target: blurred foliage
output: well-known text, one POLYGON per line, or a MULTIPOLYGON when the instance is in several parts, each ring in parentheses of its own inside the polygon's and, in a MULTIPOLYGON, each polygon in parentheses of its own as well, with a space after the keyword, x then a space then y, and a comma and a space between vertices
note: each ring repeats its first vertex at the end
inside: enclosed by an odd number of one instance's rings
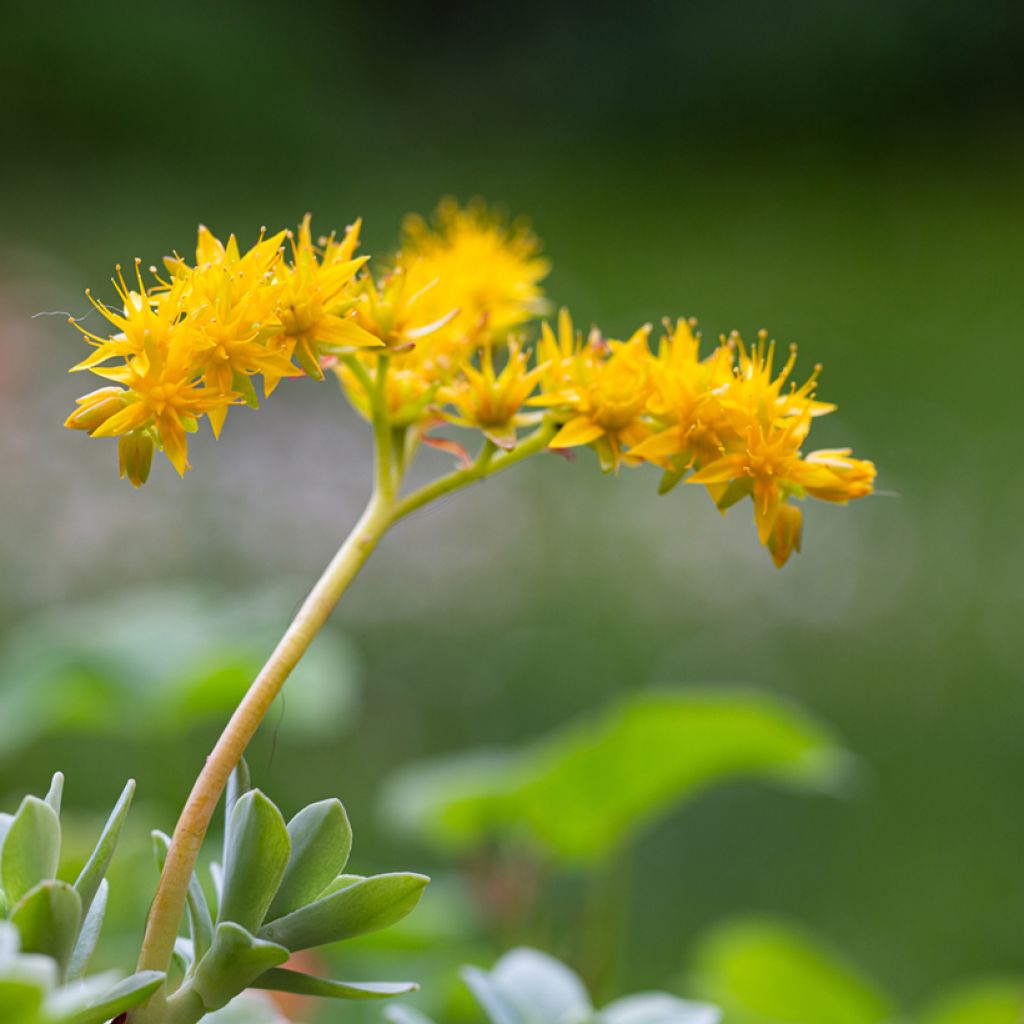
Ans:
POLYGON ((920 1024, 1019 1024, 1024 1018, 1024 978, 1006 978, 979 982, 962 987, 939 998, 917 1019, 920 1024))
POLYGON ((438 762, 407 765, 382 794, 383 813, 393 826, 452 852, 480 849, 491 841, 532 846, 546 857, 567 863, 598 864, 629 843, 644 826, 710 787, 739 778, 763 778, 811 786, 835 786, 848 762, 823 731, 799 712, 761 695, 663 691, 636 694, 619 701, 600 717, 573 724, 519 752, 456 755, 438 762))
MULTIPOLYGON (((86 605, 49 609, 21 623, 0 656, 0 756, 9 755, 41 735, 73 733, 127 735, 140 739, 170 739, 199 724, 223 721, 234 708, 279 637, 281 621, 286 621, 289 609, 269 593, 252 600, 180 587, 146 592, 125 592, 86 605)), ((353 715, 358 689, 358 666, 349 646, 338 635, 327 630, 296 669, 281 729, 303 739, 333 737, 344 731, 353 715)))
POLYGON ((692 960, 701 993, 724 1008, 726 1024, 880 1024, 893 1018, 893 1008, 886 998, 852 966, 822 943, 792 927, 772 921, 744 920, 722 926, 703 938, 692 960))
POLYGON ((895 1021, 912 1021, 916 1024, 1019 1024, 1024 1017, 1024 979, 1003 978, 960 985, 934 1001, 920 1013, 911 1014, 897 1009, 892 1000, 843 955, 812 933, 781 920, 745 918, 722 924, 702 937, 692 955, 687 976, 693 982, 689 987, 723 1008, 725 1024, 883 1024, 895 1021))

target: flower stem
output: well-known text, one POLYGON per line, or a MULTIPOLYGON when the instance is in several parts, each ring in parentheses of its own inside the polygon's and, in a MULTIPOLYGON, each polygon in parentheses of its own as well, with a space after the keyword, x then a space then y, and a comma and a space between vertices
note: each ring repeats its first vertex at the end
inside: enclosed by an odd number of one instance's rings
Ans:
MULTIPOLYGON (((554 426, 545 422, 513 450, 495 456, 493 443, 486 441, 476 462, 396 501, 405 467, 396 456, 384 398, 386 363, 382 360, 371 396, 376 441, 375 490, 366 510, 311 591, 282 638, 228 722, 197 779, 178 820, 150 912, 137 969, 167 971, 185 906, 187 890, 209 825, 230 776, 280 690, 345 591, 390 525, 430 501, 513 465, 545 447, 554 433, 554 426)), ((167 992, 160 989, 147 1004, 130 1013, 131 1024, 154 1024, 168 1020, 167 992)))
POLYGON ((229 777, 282 686, 391 522, 391 502, 376 491, 359 521, 327 567, 229 721, 199 775, 177 823, 152 907, 138 964, 139 970, 167 970, 185 903, 187 889, 205 834, 229 777))
POLYGON ((508 468, 546 447, 556 431, 556 426, 545 421, 538 429, 518 443, 515 448, 493 457, 494 446, 487 441, 479 456, 473 464, 441 478, 400 499, 394 504, 390 521, 396 522, 430 502, 462 487, 508 468))

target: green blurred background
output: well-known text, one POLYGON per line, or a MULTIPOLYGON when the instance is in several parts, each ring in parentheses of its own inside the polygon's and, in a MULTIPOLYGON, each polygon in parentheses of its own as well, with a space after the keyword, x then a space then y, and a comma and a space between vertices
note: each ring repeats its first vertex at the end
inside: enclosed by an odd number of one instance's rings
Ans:
MULTIPOLYGON (((697 315, 706 334, 763 327, 825 367, 820 392, 841 410, 815 428, 819 446, 848 445, 878 463, 883 495, 847 509, 809 508, 804 553, 780 573, 759 548, 745 508, 723 522, 703 495, 683 489, 658 499, 650 472, 602 478, 592 460, 541 459, 420 515, 389 538, 334 618, 308 698, 288 695, 253 747, 253 772, 289 812, 307 800, 341 794, 356 828, 356 869, 424 868, 454 879, 458 865, 384 825, 376 797, 397 769, 425 756, 525 743, 624 694, 655 685, 748 686, 799 702, 859 758, 843 794, 798 796, 762 785, 728 785, 657 821, 610 876, 625 908, 614 991, 670 984, 709 926, 740 912, 782 916, 826 936, 908 1006, 963 978, 1024 972, 1021 871, 1024 691, 1020 685, 1021 484, 1010 438, 1018 431, 1024 274, 1024 16, 1018 3, 703 1, 607 4, 196 3, 47 5, 6 2, 0 74, 6 145, 0 168, 0 685, 13 693, 51 655, 64 689, 0 711, 0 789, 5 808, 59 766, 69 774, 67 805, 88 824, 132 773, 140 780, 137 847, 150 826, 169 827, 223 710, 201 684, 248 671, 247 655, 194 672, 191 712, 125 696, 108 681, 99 638, 136 646, 137 664, 175 662, 181 631, 232 618, 232 650, 266 649, 357 513, 367 492, 369 436, 330 384, 291 383, 258 413, 240 413, 216 446, 203 435, 184 483, 163 465, 140 493, 117 481, 115 449, 60 428, 82 381, 65 375, 82 344, 57 311, 86 314, 85 286, 101 294, 114 264, 191 248, 197 222, 250 240, 261 226, 293 225, 308 209, 323 230, 364 216, 367 251, 393 246, 404 211, 429 211, 442 195, 483 196, 530 216, 554 263, 548 293, 612 334, 664 315, 697 315), (96 641, 71 669, 54 653, 73 636, 96 641)), ((432 956, 450 971, 466 949, 486 960, 508 938, 434 910, 454 937, 432 956)), ((144 902, 123 888, 109 958, 141 929, 144 902)), ((553 887, 571 903, 573 873, 553 887)))

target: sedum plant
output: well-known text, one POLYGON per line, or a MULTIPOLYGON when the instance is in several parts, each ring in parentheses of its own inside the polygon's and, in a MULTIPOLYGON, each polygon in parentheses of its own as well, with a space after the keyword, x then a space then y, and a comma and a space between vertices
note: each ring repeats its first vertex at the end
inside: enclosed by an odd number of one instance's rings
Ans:
MULTIPOLYGON (((133 1023, 196 1019, 228 997, 228 990, 272 972, 292 946, 345 936, 306 928, 313 915, 400 883, 365 880, 282 904, 276 885, 289 892, 288 865, 298 843, 267 798, 254 793, 233 801, 228 837, 252 833, 274 855, 248 860, 238 842, 227 850, 216 919, 206 929, 193 873, 216 806, 266 712, 339 599, 388 529, 422 506, 542 453, 591 448, 606 473, 650 464, 661 472, 661 494, 682 482, 702 486, 722 512, 750 498, 758 537, 779 567, 801 548, 804 498, 842 504, 871 493, 876 469, 844 449, 805 450, 813 421, 835 407, 816 396, 818 369, 800 384, 793 379, 795 349, 776 367, 776 347, 762 331, 751 346, 733 332, 706 351, 691 319, 667 320, 659 338, 645 324, 621 340, 577 329, 567 309, 537 325, 550 308, 540 286, 550 268, 532 231, 474 203, 465 208, 446 200, 432 221, 409 217, 398 251, 378 269, 357 253, 361 224, 315 239, 308 215, 296 232, 263 233, 249 249, 200 227, 194 260, 174 253, 144 275, 139 259, 129 280, 117 268, 115 305, 89 298, 109 327, 100 334, 75 323, 92 350, 75 368, 101 377, 105 385, 81 397, 65 425, 97 437, 117 437, 120 474, 141 487, 159 450, 180 475, 189 468, 189 439, 204 418, 218 437, 232 408, 259 405, 285 378, 335 378, 349 402, 372 426, 376 464, 370 501, 234 712, 195 782, 171 837, 160 840, 163 865, 138 960, 138 970, 168 973, 176 955, 183 961, 145 1004, 130 1012, 133 1023), (405 487, 410 468, 427 447, 455 455, 457 466, 414 490, 405 487), (178 929, 187 905, 193 927, 190 947, 178 942, 178 929), (274 863, 286 874, 248 879, 274 863), (262 898, 239 910, 238 893, 262 898), (234 977, 225 988, 210 979, 234 977)), ((409 899, 421 876, 403 876, 409 899)))

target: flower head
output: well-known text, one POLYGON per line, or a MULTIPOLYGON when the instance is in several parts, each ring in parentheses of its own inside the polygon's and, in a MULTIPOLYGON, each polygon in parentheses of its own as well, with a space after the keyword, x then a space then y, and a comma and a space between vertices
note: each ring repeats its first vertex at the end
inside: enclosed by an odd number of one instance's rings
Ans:
POLYGON ((451 329, 456 335, 503 340, 508 331, 543 313, 546 305, 540 283, 550 270, 550 263, 539 255, 540 242, 524 222, 510 222, 477 200, 462 209, 454 199, 446 199, 439 205, 431 223, 414 214, 405 219, 400 260, 410 280, 410 291, 422 294, 422 308, 430 321, 452 315, 451 329))
POLYGON ((564 423, 549 445, 556 450, 586 445, 593 445, 605 469, 617 468, 627 450, 643 441, 650 432, 645 415, 653 384, 653 362, 648 340, 650 328, 644 325, 626 341, 606 340, 594 333, 585 348, 577 350, 564 366, 566 377, 559 389, 540 395, 534 400, 535 404, 548 406, 564 423))

